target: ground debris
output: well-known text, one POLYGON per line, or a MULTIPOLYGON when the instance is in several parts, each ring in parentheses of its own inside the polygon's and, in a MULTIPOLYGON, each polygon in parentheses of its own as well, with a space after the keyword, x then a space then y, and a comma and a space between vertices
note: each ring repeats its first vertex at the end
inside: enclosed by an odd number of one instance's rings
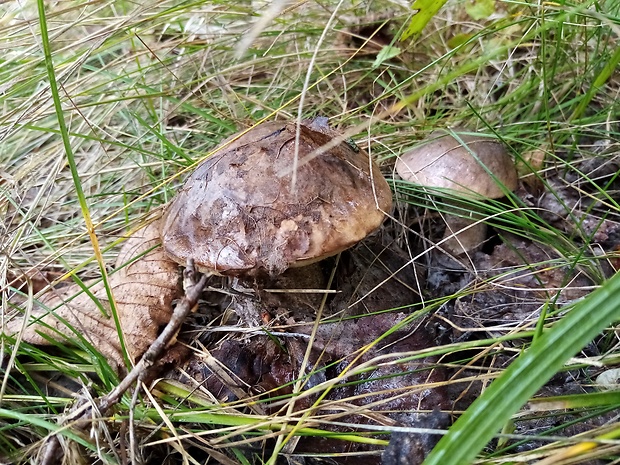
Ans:
POLYGON ((594 283, 585 271, 579 268, 571 269, 560 260, 558 254, 549 247, 514 236, 506 235, 503 244, 497 246, 492 254, 479 254, 475 256, 476 275, 466 289, 470 289, 455 300, 454 310, 449 319, 461 332, 483 330, 492 332, 496 335, 528 324, 535 324, 546 302, 553 301, 556 307, 560 307, 585 296, 593 289, 594 283))
MULTIPOLYGON (((320 427, 335 432, 350 431, 353 426, 330 425, 330 421, 352 425, 409 426, 413 424, 425 424, 425 415, 434 409, 448 406, 445 390, 440 386, 446 375, 433 356, 416 360, 400 360, 409 355, 433 345, 434 331, 427 316, 412 318, 410 312, 393 310, 408 307, 419 301, 420 277, 413 276, 414 266, 407 266, 408 258, 390 241, 376 237, 343 254, 335 272, 334 287, 338 294, 331 294, 323 311, 326 319, 313 330, 320 299, 304 293, 296 294, 269 294, 258 304, 252 298, 253 305, 263 305, 274 314, 270 335, 226 339, 208 353, 196 352, 181 371, 169 375, 191 385, 201 385, 223 402, 233 402, 241 398, 260 398, 266 414, 277 414, 288 401, 285 397, 293 393, 293 382, 305 374, 301 397, 296 400, 294 410, 315 409, 324 421, 320 427), (226 369, 224 373, 211 362, 213 358, 226 369), (316 404, 326 388, 329 393, 316 404)), ((376 451, 376 455, 367 457, 368 463, 379 463, 382 448, 323 438, 310 437, 300 439, 294 453, 376 451)), ((326 283, 323 274, 330 270, 318 268, 308 270, 314 277, 297 270, 272 282, 273 286, 287 285, 294 289, 326 283)), ((337 463, 349 463, 343 458, 337 463)))

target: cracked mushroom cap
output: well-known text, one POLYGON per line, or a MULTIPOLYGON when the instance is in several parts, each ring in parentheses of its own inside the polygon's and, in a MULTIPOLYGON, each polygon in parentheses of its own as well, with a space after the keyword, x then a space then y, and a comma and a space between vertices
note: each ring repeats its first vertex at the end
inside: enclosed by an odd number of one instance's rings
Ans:
MULTIPOLYGON (((344 142, 306 163, 299 164, 295 191, 291 184, 291 174, 281 175, 293 166, 296 128, 295 123, 267 122, 253 128, 200 164, 165 210, 162 223, 161 236, 165 251, 175 261, 185 265, 188 258, 193 258, 197 267, 203 272, 236 276, 276 275, 291 267, 302 266, 335 254, 355 244, 380 226, 392 203, 392 195, 386 180, 364 151, 352 147, 344 142)), ((299 160, 332 140, 335 133, 327 127, 323 118, 302 125, 299 146, 299 160)))
POLYGON ((396 162, 396 170, 403 180, 428 187, 450 189, 471 196, 480 196, 488 198, 500 198, 505 196, 505 191, 501 187, 502 183, 508 191, 516 189, 518 178, 514 163, 502 143, 489 138, 466 134, 457 134, 465 145, 444 131, 435 131, 429 137, 427 142, 403 154, 396 162))

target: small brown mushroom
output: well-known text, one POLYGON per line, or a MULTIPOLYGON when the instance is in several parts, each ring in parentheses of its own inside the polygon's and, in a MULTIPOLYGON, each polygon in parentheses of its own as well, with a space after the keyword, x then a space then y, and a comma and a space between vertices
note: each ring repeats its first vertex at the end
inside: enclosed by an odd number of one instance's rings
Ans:
MULTIPOLYGON (((396 162, 396 171, 404 180, 427 187, 439 189, 448 189, 469 200, 493 199, 504 197, 508 191, 516 190, 518 178, 514 163, 502 143, 489 138, 461 133, 457 133, 457 139, 445 131, 436 131, 421 145, 404 153, 396 162)), ((441 247, 448 252, 456 256, 472 251, 484 241, 487 227, 482 223, 474 224, 482 217, 471 207, 471 203, 466 203, 471 212, 469 218, 448 214, 445 218, 447 227, 441 247)), ((462 210, 465 204, 461 203, 454 206, 462 210)))
MULTIPOLYGON (((343 142, 298 168, 296 185, 293 189, 290 176, 277 175, 293 166, 297 125, 293 123, 269 122, 257 126, 244 134, 234 136, 224 143, 222 148, 198 167, 166 209, 162 223, 161 235, 166 254, 182 265, 191 257, 199 270, 206 273, 244 277, 266 274, 276 276, 288 268, 312 263, 337 253, 353 245, 378 228, 391 207, 392 199, 390 188, 379 170, 366 153, 343 142)), ((327 143, 336 135, 320 118, 317 123, 302 123, 299 141, 299 160, 327 143)))

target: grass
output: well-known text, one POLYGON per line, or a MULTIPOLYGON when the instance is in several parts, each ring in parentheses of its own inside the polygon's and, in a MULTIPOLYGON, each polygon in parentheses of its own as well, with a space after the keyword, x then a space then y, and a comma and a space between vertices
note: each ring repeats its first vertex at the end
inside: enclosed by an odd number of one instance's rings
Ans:
MULTIPOLYGON (((597 156, 612 164, 620 139, 617 72, 620 5, 614 2, 546 3, 495 1, 495 15, 474 21, 459 2, 448 2, 418 36, 398 43, 398 36, 409 24, 411 12, 400 3, 288 3, 243 51, 238 48, 267 7, 261 3, 196 2, 61 2, 39 14, 43 2, 9 3, 0 21, 0 206, 2 213, 0 276, 3 318, 26 309, 36 291, 27 286, 18 291, 15 278, 48 271, 48 280, 84 280, 109 272, 117 251, 117 239, 173 196, 184 174, 226 136, 264 119, 326 116, 390 171, 395 157, 438 127, 463 126, 502 138, 520 166, 522 180, 532 189, 533 204, 524 193, 480 206, 500 235, 514 234, 551 249, 557 255, 528 265, 544 290, 544 270, 554 269, 559 285, 549 286, 539 304, 549 311, 537 320, 515 322, 503 333, 487 332, 480 340, 452 342, 425 350, 387 356, 390 364, 435 354, 480 371, 488 368, 487 379, 498 378, 438 447, 427 463, 464 463, 477 457, 489 463, 529 460, 539 452, 574 464, 594 456, 618 460, 617 419, 605 427, 586 423, 588 436, 562 439, 542 449, 543 432, 510 430, 527 412, 515 413, 553 373, 573 373, 584 387, 608 365, 618 364, 618 339, 608 325, 618 317, 616 278, 605 282, 616 255, 600 246, 607 225, 618 223, 618 199, 613 174, 599 181, 587 163, 597 156), (572 270, 583 271, 600 290, 584 301, 567 305, 560 291, 568 286, 572 270), (571 229, 559 224, 534 201, 542 190, 565 210, 571 229), (477 432, 480 437, 468 439, 467 457, 456 455, 465 448, 449 439, 459 431, 477 432), (512 357, 530 347, 511 367, 485 367, 491 357, 512 357), (400 48, 397 57, 377 61, 378 49, 390 45, 400 48), (576 185, 577 197, 572 205, 562 189, 576 185), (501 416, 492 398, 508 399, 501 416), (515 438, 537 445, 518 450, 515 438), (566 360, 594 338, 594 342, 567 364, 566 360), (460 426, 470 417, 477 428, 460 426)), ((93 395, 105 394, 117 381, 101 359, 61 343, 46 349, 22 343, 16 348, 3 338, 0 356, 14 355, 13 366, 3 365, 0 405, 0 456, 36 461, 37 447, 52 430, 86 446, 88 459, 124 463, 116 438, 123 438, 129 413, 137 424, 139 451, 145 457, 170 453, 169 463, 198 460, 195 450, 227 463, 248 463, 247 447, 261 448, 267 439, 296 434, 329 435, 324 426, 339 417, 322 417, 313 409, 266 419, 250 411, 248 399, 219 405, 203 390, 163 383, 133 409, 127 402, 97 428, 98 442, 74 436, 56 420, 73 398, 75 386, 88 386, 93 395), (50 391, 49 372, 59 381, 50 391)), ((401 211, 439 213, 449 208, 422 188, 395 179, 392 184, 401 211)), ((424 313, 438 312, 457 297, 509 285, 520 270, 510 269, 445 297, 424 301, 424 313)), ((594 398, 589 404, 563 407, 595 416, 618 404, 617 398, 594 398)), ((369 436, 363 428, 344 439, 384 444, 388 436, 369 436)), ((387 360, 378 359, 356 370, 371 370, 387 360)), ((266 452, 261 459, 274 464, 276 455, 266 452)), ((408 217, 404 214, 399 227, 404 236, 408 217)), ((427 260, 432 244, 426 250, 417 260, 427 260)))

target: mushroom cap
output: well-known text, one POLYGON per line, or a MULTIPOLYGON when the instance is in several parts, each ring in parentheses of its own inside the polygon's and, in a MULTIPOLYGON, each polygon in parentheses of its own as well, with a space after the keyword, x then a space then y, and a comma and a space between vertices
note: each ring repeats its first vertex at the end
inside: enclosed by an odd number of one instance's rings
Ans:
MULTIPOLYGON (((200 164, 165 210, 161 230, 164 249, 170 258, 184 265, 191 257, 200 271, 217 274, 237 276, 276 275, 291 267, 305 265, 335 254, 355 244, 380 226, 392 203, 391 191, 380 171, 364 151, 355 149, 344 142, 298 167, 295 190, 291 183, 291 175, 278 175, 293 166, 296 129, 296 123, 268 122, 255 127, 227 145, 200 164)), ((316 124, 302 123, 299 144, 299 160, 329 142, 335 133, 319 120, 316 124)))
POLYGON ((396 162, 396 171, 404 180, 428 187, 450 189, 471 196, 480 196, 488 198, 499 198, 505 196, 505 190, 502 190, 501 185, 510 190, 516 189, 518 178, 514 163, 503 144, 493 139, 467 134, 457 134, 465 145, 445 131, 435 131, 429 136, 428 141, 404 153, 396 162))

